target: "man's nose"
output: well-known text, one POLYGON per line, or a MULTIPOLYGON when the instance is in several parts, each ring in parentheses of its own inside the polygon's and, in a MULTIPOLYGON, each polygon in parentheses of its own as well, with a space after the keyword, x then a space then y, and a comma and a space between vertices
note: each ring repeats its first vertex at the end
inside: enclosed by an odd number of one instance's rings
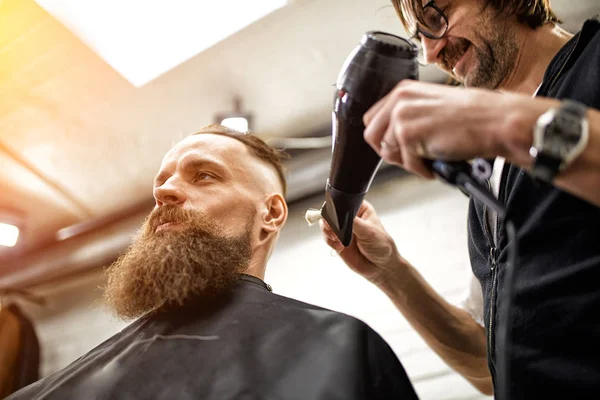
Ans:
POLYGON ((173 177, 169 179, 160 186, 159 186, 154 189, 154 197, 158 206, 167 205, 179 205, 185 202, 186 197, 178 182, 177 178, 173 177))
POLYGON ((444 36, 440 39, 432 39, 422 36, 421 41, 423 52, 424 59, 427 64, 433 64, 437 62, 441 51, 447 45, 447 40, 444 36))

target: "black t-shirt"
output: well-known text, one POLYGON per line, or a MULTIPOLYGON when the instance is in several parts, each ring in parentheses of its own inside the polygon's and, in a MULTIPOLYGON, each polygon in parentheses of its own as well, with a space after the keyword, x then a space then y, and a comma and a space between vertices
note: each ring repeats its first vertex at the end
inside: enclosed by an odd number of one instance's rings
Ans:
MULTIPOLYGON (((600 209, 553 186, 534 179, 526 172, 516 166, 508 165, 503 168, 499 199, 507 206, 518 232, 519 250, 516 265, 517 279, 514 302, 511 306, 510 359, 510 399, 557 398, 582 399, 600 397, 600 313, 600 209)), ((600 110, 600 21, 592 19, 585 22, 581 31, 560 50, 548 68, 537 96, 573 99, 600 110)), ((496 336, 497 328, 505 322, 497 320, 499 307, 505 299, 505 269, 508 259, 507 235, 503 223, 499 220, 497 244, 493 244, 486 223, 484 206, 472 199, 469 214, 469 249, 473 271, 481 283, 484 297, 484 316, 488 337, 490 369, 495 377, 497 347, 496 336)))
POLYGON ((105 399, 145 399, 186 400, 271 399, 275 400, 338 399, 342 400, 365 399, 417 399, 416 395, 399 361, 384 340, 365 324, 357 319, 271 293, 261 279, 244 275, 231 295, 207 305, 192 304, 143 317, 60 371, 33 384, 14 394, 8 399, 54 399, 58 400, 105 399))

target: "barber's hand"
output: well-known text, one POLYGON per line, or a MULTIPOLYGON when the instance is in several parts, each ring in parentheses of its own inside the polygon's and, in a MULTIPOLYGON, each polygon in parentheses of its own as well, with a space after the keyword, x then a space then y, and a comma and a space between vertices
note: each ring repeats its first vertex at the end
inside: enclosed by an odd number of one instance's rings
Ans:
POLYGON ((532 138, 531 129, 536 116, 544 111, 543 105, 538 113, 529 111, 533 103, 528 96, 512 94, 504 94, 488 90, 459 88, 446 85, 407 80, 399 83, 391 92, 372 107, 364 116, 365 129, 364 138, 386 162, 398 165, 412 172, 427 178, 434 177, 422 159, 457 160, 468 160, 478 157, 493 158, 509 151, 514 146, 522 147, 527 154, 532 138), (534 118, 530 124, 521 129, 513 124, 523 112, 530 112, 534 118), (517 134, 522 136, 510 137, 517 134))
POLYGON ((320 226, 325 238, 326 243, 335 250, 340 252, 340 256, 350 268, 375 284, 379 284, 387 272, 391 272, 398 267, 398 261, 402 264, 403 260, 399 255, 394 242, 383 226, 370 203, 364 200, 354 220, 352 241, 348 247, 344 247, 330 227, 324 220, 320 220, 320 226))

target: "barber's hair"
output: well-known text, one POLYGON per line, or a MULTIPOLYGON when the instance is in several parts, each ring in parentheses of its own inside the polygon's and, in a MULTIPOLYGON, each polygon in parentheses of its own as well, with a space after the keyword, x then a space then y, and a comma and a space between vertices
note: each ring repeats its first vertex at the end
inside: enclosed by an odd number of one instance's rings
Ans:
MULTIPOLYGON (((498 12, 498 15, 513 15, 517 17, 518 21, 533 29, 549 24, 556 23, 561 23, 560 19, 555 15, 550 6, 550 0, 483 0, 483 9, 491 7, 498 12)), ((392 4, 396 10, 403 25, 407 30, 414 29, 415 22, 425 23, 423 13, 423 4, 422 0, 392 0, 392 4)))
POLYGON ((270 146, 261 139, 250 132, 241 132, 216 124, 203 127, 198 131, 189 135, 208 134, 213 134, 225 136, 232 138, 241 142, 248 147, 257 158, 267 163, 274 168, 277 173, 283 192, 284 197, 287 191, 287 185, 283 160, 290 157, 285 152, 270 146))

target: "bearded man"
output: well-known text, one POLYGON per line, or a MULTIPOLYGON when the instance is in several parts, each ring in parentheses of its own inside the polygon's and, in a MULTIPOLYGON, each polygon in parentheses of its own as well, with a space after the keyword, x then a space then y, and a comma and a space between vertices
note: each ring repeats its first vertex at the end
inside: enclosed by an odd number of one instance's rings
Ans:
POLYGON ((166 154, 154 183, 155 206, 130 249, 109 268, 105 299, 117 315, 126 319, 137 318, 132 324, 62 370, 14 394, 10 399, 219 399, 415 399, 416 395, 401 365, 390 348, 373 330, 354 318, 274 294, 263 280, 267 263, 289 212, 284 198, 286 184, 280 154, 255 136, 232 131, 220 126, 209 126, 183 140, 166 154))

